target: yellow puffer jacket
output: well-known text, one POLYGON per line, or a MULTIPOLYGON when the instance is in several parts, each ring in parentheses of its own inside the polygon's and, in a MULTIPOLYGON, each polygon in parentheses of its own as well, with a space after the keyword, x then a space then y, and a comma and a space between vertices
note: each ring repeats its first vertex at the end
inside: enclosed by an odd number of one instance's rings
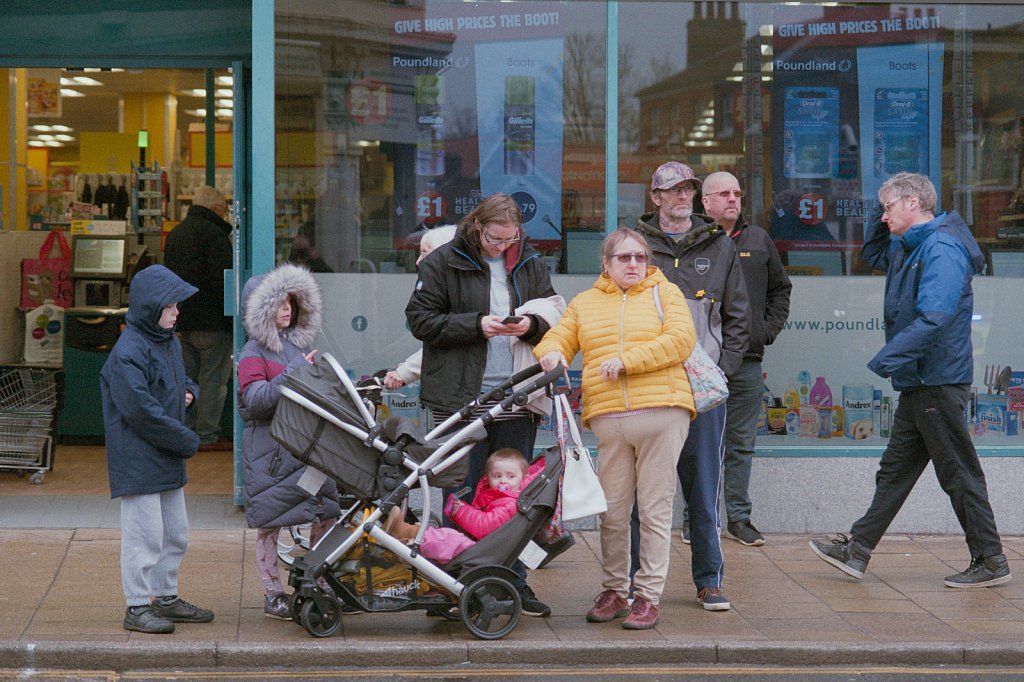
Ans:
POLYGON ((569 363, 579 350, 583 351, 582 389, 583 421, 586 426, 593 417, 605 414, 658 407, 678 406, 690 410, 692 419, 696 414, 690 384, 682 364, 695 346, 695 331, 689 309, 682 292, 655 267, 650 265, 646 277, 624 293, 606 274, 602 274, 592 288, 581 293, 572 300, 560 322, 547 333, 533 351, 538 358, 551 351, 559 351, 569 363), (600 377, 599 369, 602 361, 619 356, 625 367, 625 376, 621 372, 617 381, 609 383, 600 377), (654 284, 658 285, 665 316, 664 323, 659 317, 653 295, 654 284))

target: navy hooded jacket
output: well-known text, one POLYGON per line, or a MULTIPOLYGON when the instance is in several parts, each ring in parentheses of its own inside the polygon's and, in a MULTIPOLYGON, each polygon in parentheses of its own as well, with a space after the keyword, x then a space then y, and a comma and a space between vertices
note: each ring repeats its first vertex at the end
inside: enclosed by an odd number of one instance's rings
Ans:
POLYGON ((111 498, 127 495, 152 494, 183 487, 187 481, 185 460, 195 454, 199 445, 199 436, 185 426, 185 389, 198 398, 198 388, 185 374, 180 343, 173 330, 160 328, 159 321, 165 306, 183 301, 197 290, 162 265, 153 265, 140 271, 131 281, 126 326, 101 370, 100 381, 111 498))
POLYGON ((893 388, 899 391, 951 384, 971 384, 973 380, 973 359, 971 339, 971 322, 973 311, 972 278, 983 271, 985 257, 958 212, 951 211, 938 215, 929 222, 914 226, 901 236, 889 238, 887 251, 883 248, 884 228, 864 246, 865 261, 886 270, 884 309, 886 344, 867 365, 870 370, 883 377, 891 377, 893 388))

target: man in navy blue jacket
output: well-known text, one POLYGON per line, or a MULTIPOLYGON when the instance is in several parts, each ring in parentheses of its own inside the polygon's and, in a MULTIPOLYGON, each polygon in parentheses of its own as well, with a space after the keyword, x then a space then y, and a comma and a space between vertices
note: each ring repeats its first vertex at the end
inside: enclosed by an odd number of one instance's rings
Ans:
POLYGON ((972 562, 965 571, 945 578, 944 585, 953 588, 989 587, 1010 582, 1011 576, 988 498, 985 477, 963 416, 973 378, 971 323, 973 308, 972 277, 982 271, 985 258, 961 217, 954 211, 935 214, 938 194, 927 176, 901 172, 883 183, 878 194, 887 230, 880 224, 863 249, 864 261, 886 272, 884 307, 886 343, 867 366, 879 376, 891 379, 894 388, 901 393, 893 421, 890 441, 880 461, 874 497, 866 514, 854 523, 849 537, 841 535, 829 544, 812 539, 811 548, 820 558, 857 579, 862 579, 871 553, 899 511, 930 460, 964 531, 972 562))

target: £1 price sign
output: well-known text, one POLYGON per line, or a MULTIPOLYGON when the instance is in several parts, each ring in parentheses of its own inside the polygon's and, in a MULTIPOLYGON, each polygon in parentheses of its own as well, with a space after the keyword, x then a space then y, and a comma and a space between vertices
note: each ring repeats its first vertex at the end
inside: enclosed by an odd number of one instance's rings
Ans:
POLYGON ((800 197, 797 212, 797 217, 802 223, 810 225, 818 224, 824 222, 827 216, 827 205, 825 199, 821 195, 814 193, 808 193, 800 197))
POLYGON ((346 108, 351 119, 360 124, 371 125, 379 124, 389 116, 391 104, 389 91, 385 82, 375 79, 361 79, 350 83, 346 95, 346 108))
POLYGON ((447 211, 447 206, 443 197, 437 192, 428 190, 423 192, 417 196, 416 203, 416 213, 417 219, 425 224, 433 224, 440 223, 447 211))

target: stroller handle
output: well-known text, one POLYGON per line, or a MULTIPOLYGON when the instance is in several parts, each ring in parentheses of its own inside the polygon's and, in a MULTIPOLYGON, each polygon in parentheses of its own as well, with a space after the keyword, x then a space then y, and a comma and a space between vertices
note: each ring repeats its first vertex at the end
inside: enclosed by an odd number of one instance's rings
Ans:
MULTIPOLYGON (((505 392, 517 385, 542 372, 542 369, 539 364, 535 364, 514 374, 485 394, 480 396, 475 403, 494 402, 501 402, 505 397, 505 392)), ((524 391, 528 394, 552 384, 565 373, 565 369, 560 363, 555 369, 536 380, 529 386, 520 389, 517 393, 524 391)))

